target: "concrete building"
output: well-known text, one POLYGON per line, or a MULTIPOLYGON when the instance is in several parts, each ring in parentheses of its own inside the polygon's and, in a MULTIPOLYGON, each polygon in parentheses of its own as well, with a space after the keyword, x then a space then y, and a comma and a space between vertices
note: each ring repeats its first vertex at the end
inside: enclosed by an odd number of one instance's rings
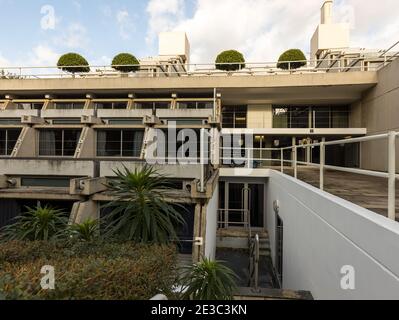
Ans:
MULTIPOLYGON (((150 160, 159 160, 149 146, 161 147, 164 143, 154 138, 156 131, 183 136, 189 129, 197 135, 196 154, 192 163, 183 164, 173 157, 154 165, 169 176, 176 187, 169 200, 183 204, 187 209, 184 213, 187 226, 180 233, 182 253, 191 254, 194 262, 200 260, 202 255, 214 258, 218 248, 255 248, 259 246, 270 259, 276 286, 285 289, 310 291, 314 298, 336 299, 377 298, 399 298, 399 226, 395 220, 395 180, 399 171, 399 149, 380 141, 388 137, 387 131, 399 131, 399 113, 396 103, 399 97, 399 60, 389 51, 359 52, 349 48, 349 30, 346 25, 332 23, 332 1, 326 1, 322 8, 322 19, 311 41, 311 58, 317 62, 296 70, 279 70, 275 67, 247 67, 236 72, 207 69, 191 69, 189 65, 189 44, 185 33, 165 33, 160 36, 159 57, 140 60, 140 71, 128 75, 104 71, 70 76, 56 72, 49 76, 34 76, 30 73, 0 78, 0 226, 9 223, 11 218, 23 212, 25 206, 40 202, 50 203, 68 210, 72 223, 106 214, 101 205, 111 199, 103 183, 115 175, 113 170, 124 165, 132 169, 141 167, 150 160), (324 169, 353 168, 354 172, 380 177, 389 177, 389 219, 296 179, 298 170, 315 165, 324 173, 324 169), (356 271, 355 288, 342 286, 342 279, 351 267, 356 271), (331 60, 347 59, 353 54, 355 63, 337 63, 333 69, 331 60), (361 140, 379 133, 378 140, 361 140)), ((175 141, 177 150, 185 141, 175 141)))

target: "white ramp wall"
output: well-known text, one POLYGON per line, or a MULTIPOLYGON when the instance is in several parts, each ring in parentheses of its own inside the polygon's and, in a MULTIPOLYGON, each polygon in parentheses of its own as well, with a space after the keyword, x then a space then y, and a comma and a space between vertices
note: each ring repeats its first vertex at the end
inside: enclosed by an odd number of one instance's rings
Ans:
POLYGON ((315 299, 399 299, 399 223, 393 221, 299 181, 275 171, 271 171, 267 189, 267 222, 273 258, 275 260, 275 213, 273 207, 273 200, 279 200, 279 214, 284 223, 283 246, 283 288, 290 289, 311 291, 315 299), (353 266, 355 273, 355 290, 345 290, 341 288, 341 279, 345 276, 341 272, 341 268, 346 265, 353 266))
POLYGON ((210 259, 215 260, 216 246, 217 221, 218 214, 217 209, 218 211, 218 199, 219 195, 218 188, 218 184, 216 184, 212 197, 208 202, 206 209, 206 221, 205 246, 205 256, 210 259))

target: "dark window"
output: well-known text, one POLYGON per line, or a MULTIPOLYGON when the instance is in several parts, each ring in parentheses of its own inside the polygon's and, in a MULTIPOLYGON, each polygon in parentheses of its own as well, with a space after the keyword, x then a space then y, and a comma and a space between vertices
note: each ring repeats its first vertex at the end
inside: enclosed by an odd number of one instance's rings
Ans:
POLYGON ((138 129, 129 129, 117 130, 112 129, 108 130, 101 130, 97 131, 97 156, 112 157, 139 157, 141 152, 144 134, 144 130, 138 129))
POLYGON ((95 105, 95 109, 127 109, 127 102, 96 102, 95 105))
POLYGON ((349 114, 348 107, 336 106, 337 107, 323 106, 314 106, 310 107, 302 106, 273 106, 273 128, 347 128, 349 124, 349 114))
POLYGON ((0 155, 4 156, 5 155, 11 155, 12 152, 19 137, 21 130, 22 129, 4 129, 0 130, 0 155))
POLYGON ((212 109, 213 107, 213 102, 207 101, 198 102, 194 101, 185 101, 183 102, 178 102, 178 109, 212 109))
POLYGON ((85 103, 81 102, 70 102, 66 103, 62 102, 58 102, 54 103, 54 108, 57 109, 69 110, 74 109, 83 109, 85 103))
POLYGON ((43 105, 43 103, 17 103, 17 109, 28 110, 38 110, 42 109, 43 105))
POLYGON ((43 130, 39 131, 39 156, 74 156, 78 142, 79 142, 81 131, 80 129, 56 129, 52 130, 43 130))
POLYGON ((225 106, 222 110, 222 126, 225 128, 246 128, 247 126, 247 106, 225 106))
POLYGON ((135 104, 135 108, 138 109, 149 109, 153 110, 158 109, 170 109, 171 103, 169 102, 159 101, 157 102, 136 102, 135 104))

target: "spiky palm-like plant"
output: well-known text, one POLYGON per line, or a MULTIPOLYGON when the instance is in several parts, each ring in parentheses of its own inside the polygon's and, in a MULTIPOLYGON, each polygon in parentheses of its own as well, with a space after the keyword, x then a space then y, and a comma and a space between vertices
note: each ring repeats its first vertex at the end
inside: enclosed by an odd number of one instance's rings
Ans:
POLYGON ((112 236, 124 240, 130 240, 141 243, 167 243, 178 239, 176 230, 178 226, 185 223, 181 215, 176 209, 176 205, 172 205, 166 201, 166 194, 172 189, 166 176, 162 175, 152 167, 146 165, 141 169, 135 169, 134 172, 125 167, 121 170, 114 170, 116 177, 108 182, 107 186, 114 200, 105 206, 112 208, 111 213, 105 217, 105 235, 112 236))
POLYGON ((229 268, 223 265, 222 261, 213 261, 204 257, 201 262, 188 266, 183 269, 183 276, 181 280, 183 290, 185 290, 182 295, 182 299, 203 300, 231 300, 236 287, 237 275, 229 268))
POLYGON ((75 224, 71 225, 68 227, 69 235, 71 240, 75 240, 82 241, 91 242, 99 238, 99 224, 98 220, 90 219, 90 218, 79 224, 75 224))
POLYGON ((54 208, 48 205, 42 207, 40 204, 36 207, 26 207, 27 212, 17 217, 16 217, 14 223, 3 228, 0 232, 0 238, 7 241, 14 240, 46 241, 56 239, 64 234, 68 222, 68 218, 65 214, 63 210, 54 208))

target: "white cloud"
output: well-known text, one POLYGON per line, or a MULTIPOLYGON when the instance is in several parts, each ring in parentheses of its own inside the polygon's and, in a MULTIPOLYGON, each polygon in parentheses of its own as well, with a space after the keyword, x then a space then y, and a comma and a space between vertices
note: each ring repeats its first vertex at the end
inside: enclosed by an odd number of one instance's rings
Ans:
POLYGON ((0 53, 0 68, 2 67, 6 67, 10 65, 10 62, 3 56, 1 52, 0 53))
MULTIPOLYGON (((307 55, 310 50, 310 40, 320 20, 320 10, 323 0, 306 0, 296 4, 291 0, 197 0, 193 15, 189 17, 184 17, 184 4, 182 0, 150 0, 147 9, 149 16, 147 35, 147 43, 152 43, 157 34, 162 31, 175 30, 187 32, 191 45, 191 59, 192 63, 212 62, 220 51, 230 49, 237 49, 244 53, 247 61, 275 61, 284 50, 291 48, 301 48, 307 55)), ((351 36, 351 47, 385 48, 399 39, 399 21, 396 16, 399 8, 399 1, 395 0, 368 1, 360 0, 343 0, 334 2, 334 21, 339 22, 348 22, 352 25, 351 36)))
POLYGON ((119 33, 122 38, 126 40, 129 39, 132 32, 135 28, 134 24, 127 10, 119 10, 116 14, 116 19, 119 29, 119 33))
POLYGON ((55 50, 46 45, 41 44, 39 45, 38 45, 32 49, 32 53, 29 60, 29 65, 36 66, 55 66, 57 63, 57 61, 60 56, 60 54, 54 51, 55 50))
POLYGON ((69 25, 66 30, 64 30, 62 34, 58 37, 53 40, 57 46, 61 46, 66 47, 72 49, 84 49, 88 47, 89 41, 86 28, 79 23, 75 22, 70 24, 69 25))
POLYGON ((168 31, 174 28, 184 17, 184 0, 150 0, 147 6, 146 10, 149 15, 147 34, 146 40, 147 44, 152 43, 158 34, 163 31, 168 31))

